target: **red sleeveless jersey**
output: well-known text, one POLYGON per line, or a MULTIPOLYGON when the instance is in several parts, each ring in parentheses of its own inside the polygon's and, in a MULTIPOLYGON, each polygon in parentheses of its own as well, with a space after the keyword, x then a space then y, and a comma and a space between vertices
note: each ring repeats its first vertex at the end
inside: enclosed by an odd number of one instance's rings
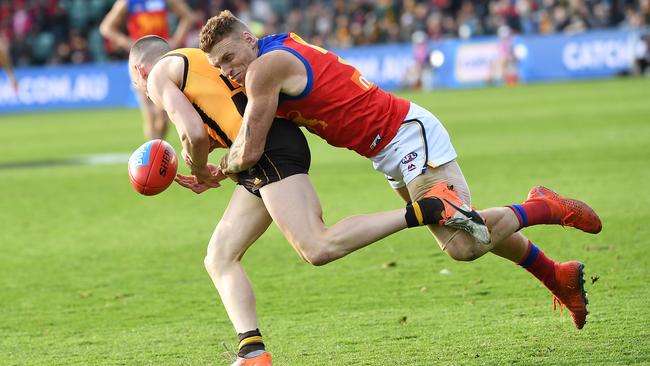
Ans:
POLYGON ((135 40, 147 35, 156 35, 165 39, 169 38, 168 12, 167 7, 166 0, 128 0, 128 9, 127 30, 130 37, 135 40))
POLYGON ((367 157, 372 157, 381 151, 383 147, 392 140, 409 110, 410 102, 386 92, 365 79, 360 72, 336 55, 321 48, 307 43, 294 33, 267 36, 259 40, 259 56, 274 50, 284 50, 290 52, 302 61, 307 71, 308 81, 304 91, 298 97, 281 94, 277 112, 278 117, 286 118, 318 135, 334 146, 347 148, 367 157))

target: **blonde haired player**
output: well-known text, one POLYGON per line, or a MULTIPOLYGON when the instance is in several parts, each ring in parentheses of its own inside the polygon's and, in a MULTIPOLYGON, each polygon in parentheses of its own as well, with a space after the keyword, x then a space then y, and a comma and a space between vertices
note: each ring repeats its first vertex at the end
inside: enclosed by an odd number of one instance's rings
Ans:
MULTIPOLYGON (((195 16, 184 0, 117 0, 109 12, 102 21, 99 28, 102 35, 118 48, 128 51, 136 40, 146 35, 155 35, 167 39, 174 49, 182 45, 195 20, 195 16), (170 35, 168 19, 169 9, 179 17, 179 22, 174 34, 170 35), (121 30, 126 25, 127 35, 121 30)), ((142 115, 144 136, 146 140, 164 138, 167 130, 168 118, 164 110, 156 106, 143 94, 138 91, 138 98, 142 115)))
MULTIPOLYGON (((245 171, 237 173, 237 184, 229 203, 210 240, 205 261, 205 266, 217 289, 240 340, 237 359, 234 366, 271 365, 271 356, 265 350, 262 336, 258 328, 253 290, 241 264, 245 252, 262 234, 273 220, 293 247, 304 260, 315 265, 323 265, 407 227, 439 222, 448 215, 433 204, 435 200, 426 197, 403 209, 346 218, 328 228, 324 225, 321 206, 307 173, 310 165, 310 152, 306 141, 298 126, 285 119, 275 119, 261 147, 263 152, 258 162, 245 171)), ((191 169, 193 176, 178 175, 177 183, 198 193, 219 185, 225 176, 218 167, 208 162, 208 153, 215 147, 229 148, 240 131, 247 99, 243 86, 221 75, 221 70, 210 65, 204 53, 198 49, 184 48, 171 51, 169 45, 161 37, 149 36, 138 40, 132 47, 129 58, 129 70, 137 89, 147 93, 152 100, 168 112, 179 134, 184 149, 183 156, 191 169)), ((455 202, 468 211, 472 209, 455 202)))
POLYGON ((406 202, 416 202, 424 197, 433 199, 451 213, 448 218, 429 226, 441 249, 456 260, 471 261, 491 252, 522 266, 543 283, 560 302, 570 310, 576 327, 580 329, 586 324, 587 301, 583 286, 583 265, 576 261, 561 263, 551 260, 519 231, 524 227, 543 224, 570 226, 589 233, 600 233, 602 223, 596 213, 585 203, 563 197, 540 185, 532 189, 524 203, 486 209, 478 212, 490 230, 489 235, 464 207, 471 206, 470 191, 456 159, 456 154, 446 130, 433 114, 413 103, 383 91, 366 79, 358 71, 335 54, 306 42, 294 33, 279 34, 257 39, 245 25, 228 11, 223 11, 205 24, 200 34, 200 47, 208 56, 212 64, 221 68, 224 74, 246 87, 249 100, 244 116, 242 129, 221 164, 222 173, 243 172, 261 156, 261 147, 274 115, 286 118, 318 135, 334 146, 348 148, 370 159, 376 169, 383 173, 391 185, 406 202))

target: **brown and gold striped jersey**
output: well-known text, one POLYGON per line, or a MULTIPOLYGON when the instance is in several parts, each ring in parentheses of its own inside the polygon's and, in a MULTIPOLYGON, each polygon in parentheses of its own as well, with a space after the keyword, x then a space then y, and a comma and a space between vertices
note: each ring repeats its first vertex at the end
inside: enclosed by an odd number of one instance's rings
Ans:
POLYGON ((221 147, 230 147, 241 127, 243 116, 247 101, 244 87, 222 75, 220 69, 210 64, 206 56, 200 49, 192 48, 181 48, 169 52, 162 57, 181 57, 184 61, 184 68, 183 79, 179 87, 201 117, 205 128, 210 137, 221 147))

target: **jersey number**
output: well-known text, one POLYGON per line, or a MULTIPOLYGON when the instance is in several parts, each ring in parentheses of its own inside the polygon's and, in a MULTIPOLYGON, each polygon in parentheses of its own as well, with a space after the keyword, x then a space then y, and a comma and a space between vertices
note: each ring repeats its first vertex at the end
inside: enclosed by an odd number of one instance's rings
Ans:
MULTIPOLYGON (((370 90, 374 85, 369 81, 355 68, 340 57, 338 57, 338 62, 345 65, 350 66, 354 68, 354 72, 350 80, 363 90, 366 91, 370 90)), ((318 46, 310 44, 305 41, 300 37, 294 33, 290 33, 291 38, 297 42, 309 47, 323 54, 327 54, 328 51, 318 46)))

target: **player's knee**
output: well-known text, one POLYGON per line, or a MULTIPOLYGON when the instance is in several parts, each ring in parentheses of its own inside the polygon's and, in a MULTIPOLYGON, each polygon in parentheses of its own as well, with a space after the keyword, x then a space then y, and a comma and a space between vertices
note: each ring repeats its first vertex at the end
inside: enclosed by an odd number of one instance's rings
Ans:
POLYGON ((311 255, 307 261, 311 264, 315 266, 321 266, 326 264, 332 261, 331 257, 330 257, 328 252, 325 251, 321 251, 311 255))
POLYGON ((346 252, 343 248, 344 238, 339 234, 329 231, 322 232, 322 234, 312 238, 309 246, 304 246, 307 248, 305 261, 315 266, 321 266, 331 262, 345 255, 346 252))
POLYGON ((316 266, 321 266, 332 261, 331 251, 326 241, 319 238, 311 238, 304 240, 297 240, 293 242, 295 248, 297 248, 302 259, 309 264, 316 266))
POLYGON ((320 248, 316 248, 308 249, 301 251, 301 255, 303 260, 308 263, 315 266, 321 266, 330 262, 329 255, 328 251, 324 248, 320 248))
POLYGON ((455 260, 460 261, 472 261, 480 257, 483 253, 478 250, 477 246, 475 241, 470 239, 457 236, 447 243, 445 251, 449 256, 455 260))
POLYGON ((225 253, 219 246, 217 248, 209 250, 204 259, 204 264, 205 268, 208 273, 212 278, 216 278, 220 277, 222 273, 226 272, 231 264, 235 262, 232 257, 229 253, 225 253))
POLYGON ((218 276, 219 270, 219 264, 217 260, 215 260, 214 256, 213 256, 209 254, 204 257, 204 266, 210 277, 214 277, 218 276))

